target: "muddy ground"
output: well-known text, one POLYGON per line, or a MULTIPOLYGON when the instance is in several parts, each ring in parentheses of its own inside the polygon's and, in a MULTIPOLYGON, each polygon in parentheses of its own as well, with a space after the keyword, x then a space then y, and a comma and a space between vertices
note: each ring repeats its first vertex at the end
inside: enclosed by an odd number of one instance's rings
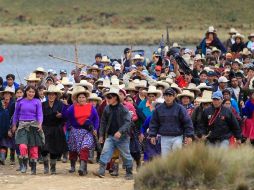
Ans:
POLYGON ((120 169, 120 176, 116 178, 111 177, 107 171, 106 177, 102 179, 93 176, 92 171, 94 171, 98 168, 98 164, 88 164, 88 175, 83 177, 78 176, 78 173, 72 174, 68 174, 69 163, 62 163, 60 160, 57 164, 57 175, 43 174, 43 164, 37 164, 37 176, 30 176, 30 167, 26 174, 22 174, 16 171, 18 164, 12 166, 7 162, 5 166, 0 166, 0 189, 3 190, 31 190, 29 189, 38 190, 85 190, 132 190, 134 181, 128 181, 123 178, 125 173, 123 169, 120 169))

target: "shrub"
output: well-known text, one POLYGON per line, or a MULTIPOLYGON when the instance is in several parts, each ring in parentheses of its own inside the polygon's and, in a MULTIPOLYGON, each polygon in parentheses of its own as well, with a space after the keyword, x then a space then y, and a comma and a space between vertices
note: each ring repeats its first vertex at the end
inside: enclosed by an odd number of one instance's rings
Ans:
POLYGON ((251 147, 243 146, 239 148, 225 149, 210 147, 200 144, 193 144, 193 145, 174 152, 163 158, 158 158, 144 166, 139 172, 135 178, 135 182, 134 186, 135 190, 161 190, 170 189, 174 190, 185 189, 218 189, 233 190, 242 189, 247 190, 254 186, 254 151, 251 147))

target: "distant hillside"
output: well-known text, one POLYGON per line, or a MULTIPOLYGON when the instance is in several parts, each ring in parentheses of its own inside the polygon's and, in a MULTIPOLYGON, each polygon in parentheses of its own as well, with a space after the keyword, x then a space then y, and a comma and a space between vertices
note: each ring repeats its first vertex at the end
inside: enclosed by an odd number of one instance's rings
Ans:
POLYGON ((102 0, 98 1, 78 0, 0 0, 0 41, 5 42, 18 43, 34 43, 38 42, 45 43, 68 43, 76 40, 86 43, 108 43, 117 44, 121 43, 146 44, 150 44, 158 42, 162 33, 165 32, 166 25, 170 27, 171 36, 174 40, 183 43, 197 43, 209 25, 213 25, 218 29, 218 33, 222 35, 222 38, 226 38, 226 31, 232 26, 244 33, 246 36, 254 27, 254 19, 253 14, 254 0, 152 0, 145 0, 141 1, 133 0, 102 0))

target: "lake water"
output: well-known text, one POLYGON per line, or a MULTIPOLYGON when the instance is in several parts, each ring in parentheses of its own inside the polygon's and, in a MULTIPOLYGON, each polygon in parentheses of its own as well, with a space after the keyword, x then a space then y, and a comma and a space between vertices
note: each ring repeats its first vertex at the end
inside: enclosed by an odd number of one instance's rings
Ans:
MULTIPOLYGON (((52 69, 59 73, 60 69, 66 69, 69 74, 72 69, 75 68, 75 64, 65 62, 52 58, 48 56, 50 54, 70 60, 74 60, 74 45, 70 44, 64 45, 42 45, 44 44, 36 45, 22 45, 18 44, 16 45, 2 44, 0 47, 0 55, 4 56, 4 62, 0 63, 0 76, 4 78, 7 74, 12 73, 16 76, 16 81, 19 82, 21 81, 24 82, 24 77, 28 76, 28 75, 38 67, 43 67, 45 70, 52 69), (21 78, 19 80, 18 74, 21 78)), ((124 45, 118 46, 120 45, 78 45, 78 52, 79 62, 90 65, 90 64, 94 63, 94 57, 96 53, 100 53, 108 56, 112 59, 120 59, 123 54, 123 49, 129 46, 124 45)), ((133 50, 144 49, 146 58, 151 58, 152 54, 158 47, 158 45, 153 46, 132 46, 133 50)), ((186 46, 189 48, 194 48, 194 46, 186 46)))
MULTIPOLYGON (((71 60, 74 60, 74 45, 14 45, 4 44, 0 46, 0 55, 4 56, 5 61, 0 64, 0 75, 4 78, 8 73, 12 73, 16 75, 17 82, 19 82, 18 73, 22 81, 30 73, 38 67, 42 67, 46 70, 51 69, 55 70, 58 74, 60 69, 66 69, 68 73, 76 66, 73 64, 50 58, 48 55, 51 54, 71 60)), ((102 55, 107 55, 111 58, 116 58, 120 59, 123 54, 123 49, 129 46, 96 45, 78 45, 78 55, 80 63, 91 64, 94 62, 94 57, 97 52, 104 54, 102 55)), ((133 46, 133 49, 141 49, 145 50, 146 57, 151 58, 152 52, 158 48, 158 46, 133 46)))

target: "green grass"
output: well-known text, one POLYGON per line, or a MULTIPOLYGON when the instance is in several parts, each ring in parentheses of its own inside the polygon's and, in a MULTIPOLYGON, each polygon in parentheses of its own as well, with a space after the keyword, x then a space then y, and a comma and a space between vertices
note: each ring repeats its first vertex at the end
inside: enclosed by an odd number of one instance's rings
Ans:
MULTIPOLYGON (((203 36, 205 31, 209 25, 214 25, 217 29, 222 39, 226 39, 228 30, 232 25, 246 35, 254 28, 254 18, 252 14, 252 8, 254 5, 254 1, 250 0, 170 0, 130 0, 126 1, 122 0, 103 0, 99 1, 83 0, 18 0, 14 1, 4 0, 0 0, 0 26, 9 36, 0 36, 0 42, 21 43, 34 43, 38 42, 49 43, 68 43, 75 40, 75 38, 79 38, 80 42, 89 43, 106 43, 119 44, 123 43, 142 44, 152 44, 158 42, 163 32, 165 34, 166 25, 170 30, 170 36, 174 41, 178 41, 182 43, 197 43, 203 36), (65 32, 66 37, 59 33, 58 29, 65 32), (29 32, 32 27, 36 31, 31 34, 29 32), (87 31, 91 32, 94 35, 89 35, 87 31), (93 36, 101 38, 97 40, 93 36), (18 31, 14 30, 18 27, 18 31), (41 27, 43 31, 40 31, 41 27)), ((1 30, 0 34, 5 34, 1 30)))
POLYGON ((219 190, 247 190, 253 188, 254 182, 253 178, 254 176, 254 159, 253 161, 254 151, 253 147, 243 146, 241 148, 229 149, 212 148, 199 144, 197 144, 172 153, 167 158, 159 158, 148 164, 139 171, 135 179, 134 188, 138 190, 161 190, 166 189, 177 190, 184 189, 195 190, 193 189, 206 190, 210 189, 219 190))

